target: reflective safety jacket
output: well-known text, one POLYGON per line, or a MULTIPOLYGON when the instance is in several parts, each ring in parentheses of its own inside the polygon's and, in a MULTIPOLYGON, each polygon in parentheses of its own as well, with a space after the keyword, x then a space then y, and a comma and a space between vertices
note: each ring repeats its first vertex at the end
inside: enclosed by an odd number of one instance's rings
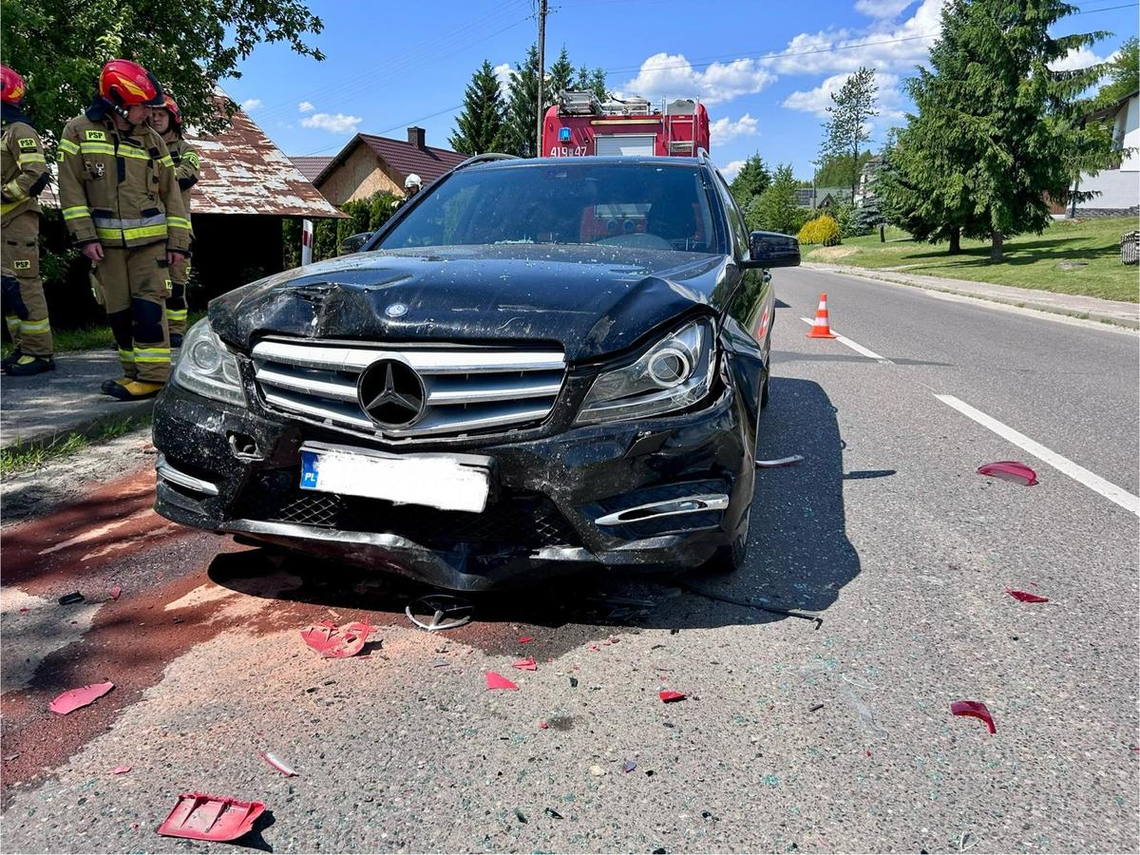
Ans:
POLYGON ((58 148, 59 191, 62 214, 73 241, 77 246, 98 241, 108 247, 134 247, 165 241, 169 250, 189 251, 190 226, 176 179, 173 161, 160 135, 148 126, 141 125, 120 133, 110 117, 96 120, 80 115, 65 126, 58 148))
POLYGON ((200 158, 196 151, 182 137, 174 136, 167 144, 175 169, 176 180, 180 190, 186 217, 190 220, 191 210, 191 197, 194 185, 198 182, 200 175, 200 158))
POLYGON ((40 207, 37 198, 49 181, 49 172, 40 136, 31 125, 22 121, 4 122, 0 140, 0 226, 5 226, 17 216, 27 211, 40 212, 40 207))

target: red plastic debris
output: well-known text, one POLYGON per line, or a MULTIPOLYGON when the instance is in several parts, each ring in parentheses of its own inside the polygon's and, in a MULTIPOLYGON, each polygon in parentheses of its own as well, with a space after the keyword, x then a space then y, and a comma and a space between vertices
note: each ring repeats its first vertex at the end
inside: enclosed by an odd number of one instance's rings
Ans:
POLYGON ((532 658, 528 657, 523 659, 518 660, 512 663, 512 667, 520 670, 533 671, 537 671, 537 666, 536 661, 532 658))
POLYGON ((1006 589, 1007 594, 1021 602, 1028 603, 1042 603, 1049 602, 1049 598, 1027 592, 1010 589, 1006 589))
POLYGON ((338 628, 326 621, 309 627, 302 631, 301 635, 307 646, 320 653, 324 658, 345 658, 353 656, 361 652, 368 637, 376 628, 364 623, 354 622, 338 628))
POLYGON ((954 716, 969 716, 978 718, 985 722, 991 734, 996 733, 996 728, 991 715, 986 705, 982 702, 970 701, 960 701, 951 703, 951 711, 954 716))
POLYGON ((112 587, 110 591, 110 596, 112 600, 118 600, 121 595, 122 591, 122 587, 117 585, 112 587))
POLYGON ((21 613, 21 614, 30 612, 30 608, 24 607, 23 607, 19 609, 19 613, 21 613))
POLYGON ((111 770, 112 774, 124 774, 131 771, 132 767, 130 766, 117 766, 111 770))
POLYGON ((517 639, 517 643, 522 644, 530 643, 533 641, 533 637, 527 636, 522 636, 517 639))
POLYGON ((235 840, 252 830, 253 824, 264 811, 266 806, 259 802, 244 802, 233 798, 194 793, 180 794, 179 801, 166 819, 156 830, 160 835, 183 838, 224 842, 235 840))
POLYGON ((977 470, 979 474, 1017 483, 1027 486, 1032 486, 1038 483, 1035 471, 1025 464, 1015 461, 999 461, 980 466, 977 470))
POLYGON ((271 766, 283 774, 288 777, 296 776, 297 772, 282 762, 270 752, 258 751, 259 756, 271 766))
POLYGON ((601 648, 595 643, 593 643, 589 645, 589 649, 593 651, 597 651, 601 648))
POLYGON ((685 699, 686 695, 680 692, 667 690, 663 690, 659 692, 659 696, 662 702, 667 703, 676 702, 685 699))
POLYGON ((500 689, 517 691, 519 686, 496 672, 486 671, 485 677, 487 688, 491 690, 500 689))
POLYGON ((549 726, 548 722, 544 721, 540 721, 539 724, 539 728, 544 730, 549 728, 549 726))
POLYGON ((110 682, 93 684, 64 692, 54 699, 49 706, 49 710, 60 715, 65 715, 75 710, 88 705, 109 692, 114 688, 114 684, 110 682))

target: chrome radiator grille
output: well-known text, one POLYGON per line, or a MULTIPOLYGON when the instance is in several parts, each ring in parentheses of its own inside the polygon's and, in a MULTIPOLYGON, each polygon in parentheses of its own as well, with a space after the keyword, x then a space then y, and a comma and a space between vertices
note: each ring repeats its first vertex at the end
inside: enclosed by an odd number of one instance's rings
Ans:
POLYGON ((385 348, 334 342, 267 339, 255 344, 252 353, 257 383, 268 407, 323 423, 395 439, 457 436, 528 426, 542 421, 552 411, 565 375, 565 362, 563 352, 451 346, 423 347, 390 346, 385 348), (419 414, 399 425, 374 421, 361 402, 362 372, 380 372, 366 397, 375 398, 374 390, 384 388, 384 367, 396 367, 404 384, 413 371, 421 384, 410 399, 420 402, 419 414))

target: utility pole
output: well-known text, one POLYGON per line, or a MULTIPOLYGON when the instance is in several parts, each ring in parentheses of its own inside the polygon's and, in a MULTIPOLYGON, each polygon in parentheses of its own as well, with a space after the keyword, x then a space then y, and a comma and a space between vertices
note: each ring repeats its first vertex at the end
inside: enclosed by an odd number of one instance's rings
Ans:
POLYGON ((545 33, 545 26, 548 9, 546 0, 538 0, 539 5, 538 12, 539 27, 538 32, 538 69, 537 92, 536 151, 536 156, 542 156, 544 111, 543 107, 544 101, 543 97, 545 68, 544 61, 545 33))

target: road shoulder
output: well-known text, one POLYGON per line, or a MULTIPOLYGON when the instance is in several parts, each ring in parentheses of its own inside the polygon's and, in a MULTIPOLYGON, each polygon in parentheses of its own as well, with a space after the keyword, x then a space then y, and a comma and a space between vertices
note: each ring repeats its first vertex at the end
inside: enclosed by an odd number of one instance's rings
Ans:
POLYGON ((871 269, 831 263, 803 262, 802 266, 816 271, 837 273, 885 283, 912 287, 1058 315, 1104 323, 1131 329, 1140 329, 1140 304, 1109 300, 949 278, 871 269))

